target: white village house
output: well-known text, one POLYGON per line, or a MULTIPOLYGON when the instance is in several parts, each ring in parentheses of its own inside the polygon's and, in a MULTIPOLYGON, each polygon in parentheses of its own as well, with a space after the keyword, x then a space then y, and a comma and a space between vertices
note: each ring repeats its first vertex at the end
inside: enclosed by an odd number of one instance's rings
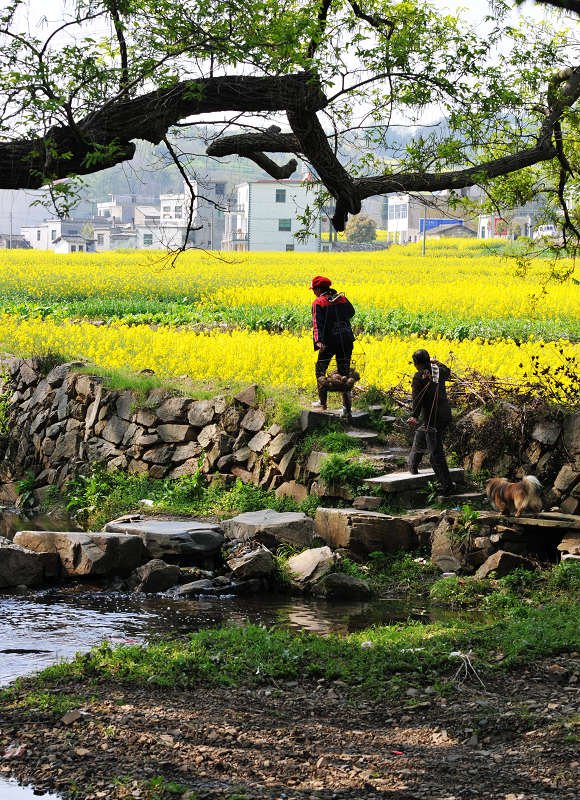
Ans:
POLYGON ((297 239, 294 234, 303 227, 298 217, 304 214, 307 206, 312 206, 313 194, 307 181, 297 180, 260 180, 241 184, 236 187, 236 201, 230 205, 225 216, 225 228, 221 249, 233 251, 282 251, 317 252, 321 250, 321 217, 316 219, 314 232, 304 241, 297 239))

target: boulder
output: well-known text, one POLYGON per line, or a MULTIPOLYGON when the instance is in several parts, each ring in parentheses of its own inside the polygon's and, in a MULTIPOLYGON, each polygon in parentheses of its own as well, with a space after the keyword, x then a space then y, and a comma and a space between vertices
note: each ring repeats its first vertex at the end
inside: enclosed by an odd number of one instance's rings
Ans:
POLYGON ((266 419, 264 413, 259 409, 250 408, 243 418, 240 426, 245 430, 256 433, 263 428, 266 419))
POLYGON ((231 468, 230 473, 240 480, 245 484, 253 483, 253 477, 252 472, 237 466, 231 468))
POLYGON ((227 539, 257 540, 269 547, 275 548, 278 543, 285 542, 300 547, 308 546, 312 542, 314 526, 312 519, 305 514, 297 512, 278 512, 271 509, 266 509, 258 511, 243 513, 229 520, 223 520, 222 525, 227 539))
POLYGON ((184 422, 186 418, 188 407, 191 401, 187 398, 183 397, 170 397, 163 402, 156 410, 157 417, 165 423, 169 423, 184 422))
POLYGON ((327 574, 313 586, 312 591, 316 594, 331 599, 366 599, 372 596, 372 591, 368 583, 362 579, 345 574, 335 572, 327 574))
POLYGON ((216 424, 208 424, 203 428, 198 435, 197 439, 199 443, 204 449, 208 449, 217 435, 219 430, 216 424))
POLYGON ((116 400, 115 408, 118 417, 125 420, 130 421, 133 415, 135 403, 135 397, 131 391, 123 391, 116 400))
POLYGON ((267 433, 263 431, 259 431, 249 440, 248 444, 248 448, 253 451, 258 453, 263 451, 266 446, 270 441, 270 437, 267 433))
POLYGON ((162 441, 169 443, 180 443, 193 438, 193 431, 189 425, 185 425, 166 423, 167 424, 162 424, 157 427, 157 432, 162 441))
POLYGON ((577 514, 580 507, 580 500, 572 496, 568 496, 560 505, 560 511, 563 513, 575 515, 577 514))
POLYGON ((116 445, 121 442, 129 426, 129 422, 120 418, 116 415, 113 415, 107 422, 101 434, 102 438, 116 445))
POLYGON ((578 481, 580 478, 580 472, 576 471, 568 464, 564 464, 560 470, 554 482, 554 488, 558 491, 564 493, 568 492, 578 481))
POLYGON ((184 584, 174 589, 172 593, 174 597, 181 598, 195 596, 208 592, 206 591, 212 589, 212 581, 209 579, 200 579, 195 581, 184 584))
POLYGON ((309 549, 288 559, 287 564, 288 568, 292 574, 294 584, 302 588, 309 584, 313 583, 321 578, 334 567, 336 558, 332 551, 328 546, 309 549))
POLYGON ((294 455, 295 455, 296 447, 292 447, 282 458, 278 466, 278 469, 282 478, 286 479, 286 478, 290 477, 290 472, 292 471, 294 455))
POLYGON ((249 552, 239 557, 235 557, 228 560, 227 565, 232 572, 234 580, 246 580, 256 578, 268 577, 272 574, 274 567, 273 554, 265 547, 261 546, 257 549, 249 552))
POLYGON ((107 523, 105 530, 110 532, 121 533, 140 538, 144 545, 149 558, 166 560, 171 563, 179 562, 203 565, 218 555, 225 538, 219 525, 191 520, 158 520, 146 519, 116 520, 107 523))
POLYGON ((532 433, 532 439, 537 442, 550 446, 554 445, 559 437, 562 430, 562 427, 560 423, 553 420, 549 420, 545 419, 538 422, 534 427, 532 433))
POLYGON ((562 539, 560 543, 557 547, 558 551, 562 553, 568 553, 576 556, 580 555, 580 533, 577 535, 569 535, 562 539))
POLYGON ((407 520, 376 512, 353 509, 317 508, 314 525, 316 534, 333 548, 345 548, 359 555, 365 555, 377 551, 388 553, 411 549, 417 542, 413 527, 407 520))
POLYGON ((29 550, 3 537, 0 537, 0 589, 13 587, 21 585, 26 586, 33 586, 41 584, 46 578, 45 572, 48 567, 47 560, 40 554, 29 550))
POLYGON ((276 458, 286 451, 290 446, 294 438, 291 434, 278 433, 269 444, 268 451, 271 457, 276 458))
POLYGON ((285 496, 290 497, 298 503, 304 502, 308 495, 308 488, 304 485, 293 480, 281 484, 275 491, 276 498, 285 496))
POLYGON ((565 418, 563 426, 563 437, 565 446, 569 452, 575 454, 580 452, 580 413, 576 413, 570 415, 565 418))
POLYGON ((447 518, 443 518, 435 530, 431 540, 431 559, 434 565, 438 567, 443 573, 450 572, 457 572, 463 569, 465 563, 463 554, 459 545, 457 538, 452 535, 452 523, 447 518))
POLYGON ((481 579, 488 577, 491 572, 494 572, 496 578, 500 578, 514 571, 515 569, 520 568, 530 571, 535 571, 536 566, 533 561, 520 555, 509 552, 503 550, 499 550, 488 558, 479 568, 476 573, 476 578, 481 579))
POLYGON ((190 424, 195 427, 203 428, 212 422, 215 413, 213 403, 209 400, 199 400, 192 403, 189 409, 187 417, 190 424))
POLYGON ((306 468, 306 472, 312 475, 317 475, 320 473, 322 464, 325 459, 329 457, 329 453, 320 451, 311 451, 307 460, 305 470, 306 468))
POLYGON ((22 531, 15 535, 15 541, 22 546, 37 553, 56 553, 61 563, 63 571, 68 575, 78 577, 96 576, 127 575, 145 560, 145 553, 142 543, 131 536, 99 532, 80 533, 76 532, 22 531))
POLYGON ((251 408, 255 407, 256 403, 256 396, 257 384, 253 384, 238 393, 234 398, 238 402, 251 408))
POLYGON ((163 592, 176 585, 179 581, 181 574, 181 570, 177 565, 169 564, 159 559, 153 559, 136 569, 131 575, 129 579, 129 584, 136 592, 149 593, 163 592))
POLYGON ((381 497, 371 496, 359 496, 354 499, 353 504, 354 508, 361 510, 370 511, 375 511, 381 505, 382 501, 381 497))

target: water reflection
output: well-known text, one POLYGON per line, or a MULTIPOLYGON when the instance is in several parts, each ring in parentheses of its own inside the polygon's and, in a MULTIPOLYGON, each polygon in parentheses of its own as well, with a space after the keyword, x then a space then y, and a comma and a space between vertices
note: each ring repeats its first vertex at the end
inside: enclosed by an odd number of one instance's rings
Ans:
POLYGON ((48 513, 38 513, 28 516, 16 507, 0 507, 0 536, 12 540, 18 531, 25 530, 68 531, 80 531, 81 529, 75 521, 71 519, 65 511, 57 509, 48 513))
POLYGON ((59 796, 54 794, 35 791, 32 787, 26 787, 20 786, 15 782, 11 780, 7 780, 0 778, 0 798, 3 800, 31 800, 40 797, 46 800, 59 800, 59 796))
POLYGON ((32 592, 25 595, 0 595, 0 685, 88 649, 106 639, 115 643, 130 641, 141 642, 161 637, 184 635, 191 631, 228 624, 242 625, 248 622, 272 626, 311 631, 324 635, 332 632, 344 635, 374 625, 405 621, 410 618, 427 622, 458 616, 443 609, 426 609, 401 599, 376 600, 368 602, 333 603, 276 595, 253 597, 203 597, 195 599, 176 599, 162 595, 142 595, 108 591, 85 585, 71 585, 63 588, 32 592))

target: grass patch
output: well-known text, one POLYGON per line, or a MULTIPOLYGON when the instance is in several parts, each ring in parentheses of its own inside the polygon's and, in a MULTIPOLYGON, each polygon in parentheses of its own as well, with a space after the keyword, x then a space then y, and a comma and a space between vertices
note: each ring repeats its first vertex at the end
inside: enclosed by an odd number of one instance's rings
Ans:
POLYGON ((537 605, 561 598, 578 602, 580 598, 580 564, 573 562, 563 562, 541 572, 533 572, 519 568, 503 578, 480 580, 473 576, 440 578, 431 586, 430 597, 433 602, 453 607, 474 608, 495 613, 508 613, 523 603, 537 605))
POLYGON ((439 574, 439 570, 431 564, 430 560, 414 553, 402 552, 391 554, 386 554, 378 551, 370 554, 367 562, 361 565, 347 558, 340 559, 336 570, 367 581, 378 595, 392 595, 411 594, 415 597, 427 594, 429 588, 439 574))
POLYGON ((556 653, 572 651, 580 647, 575 604, 562 598, 537 608, 519 604, 493 626, 477 625, 461 619, 423 625, 415 622, 376 627, 344 637, 297 633, 251 625, 199 631, 183 641, 163 641, 142 646, 124 645, 113 648, 106 643, 68 662, 49 667, 33 680, 36 685, 43 686, 66 679, 190 688, 206 683, 217 685, 260 684, 281 680, 312 679, 341 680, 358 690, 380 693, 396 673, 411 673, 424 675, 447 674, 456 669, 458 663, 449 655, 456 651, 473 651, 480 675, 498 669, 498 657, 504 667, 556 653))
POLYGON ((66 484, 60 496, 52 497, 50 501, 53 505, 64 504, 67 509, 83 527, 97 530, 109 520, 143 507, 142 499, 152 500, 154 504, 147 511, 204 517, 215 516, 232 516, 239 513, 270 508, 279 511, 301 511, 313 515, 319 503, 319 498, 309 496, 300 504, 289 497, 278 497, 273 493, 252 484, 243 484, 239 479, 230 489, 218 482, 206 487, 204 477, 200 472, 177 479, 156 480, 144 475, 131 475, 122 471, 108 473, 99 467, 84 475, 77 475, 66 484))
POLYGON ((360 460, 351 461, 347 455, 333 452, 330 456, 322 461, 320 471, 320 478, 330 485, 340 484, 349 486, 356 490, 360 488, 365 478, 374 477, 381 473, 377 466, 371 463, 360 460))

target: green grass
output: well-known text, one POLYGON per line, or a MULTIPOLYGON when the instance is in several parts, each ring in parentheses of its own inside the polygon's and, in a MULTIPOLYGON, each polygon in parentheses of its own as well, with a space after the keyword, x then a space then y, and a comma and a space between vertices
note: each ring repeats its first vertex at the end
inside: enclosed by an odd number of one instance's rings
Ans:
POLYGON ((217 482, 207 487, 200 473, 180 478, 160 480, 151 478, 146 475, 130 475, 122 471, 111 473, 98 468, 86 475, 78 475, 66 484, 59 496, 50 496, 50 505, 65 505, 67 509, 85 528, 98 530, 109 520, 134 510, 142 510, 141 499, 151 499, 156 505, 147 512, 170 513, 178 515, 211 516, 232 516, 240 513, 270 508, 279 511, 303 511, 312 515, 320 501, 315 497, 309 497, 300 505, 290 497, 278 497, 273 493, 252 484, 243 484, 239 479, 230 489, 217 482))
POLYGON ((580 602, 580 564, 573 562, 563 562, 551 568, 539 572, 518 569, 503 578, 496 580, 491 579, 481 580, 473 576, 439 578, 430 588, 430 597, 433 602, 453 607, 472 608, 495 613, 505 613, 522 603, 539 605, 562 597, 580 602))
POLYGON ((68 662, 49 667, 34 680, 34 686, 44 686, 67 679, 80 679, 90 682, 110 682, 190 688, 205 684, 224 685, 269 683, 282 680, 341 680, 357 690, 380 692, 397 673, 416 675, 448 674, 456 669, 457 662, 450 653, 472 650, 479 673, 484 675, 498 668, 498 655, 504 667, 561 652, 574 651, 580 647, 575 604, 562 598, 537 608, 522 604, 515 606, 493 625, 483 625, 459 619, 425 625, 413 622, 376 627, 344 637, 297 633, 251 625, 199 631, 183 641, 163 641, 142 646, 130 645, 111 647, 106 643, 68 662))

